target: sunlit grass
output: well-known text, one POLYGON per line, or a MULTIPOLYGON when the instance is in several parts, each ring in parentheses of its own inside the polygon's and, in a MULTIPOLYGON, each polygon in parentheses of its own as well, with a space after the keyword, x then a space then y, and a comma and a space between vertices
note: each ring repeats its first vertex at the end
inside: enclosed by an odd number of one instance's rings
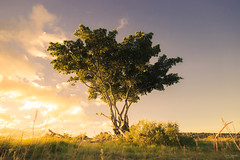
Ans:
POLYGON ((116 137, 107 132, 102 132, 91 139, 85 134, 81 134, 77 137, 73 137, 67 134, 62 135, 49 130, 49 133, 41 137, 30 138, 26 139, 14 137, 0 137, 0 159, 26 160, 30 159, 35 160, 35 159, 46 160, 51 159, 90 160, 126 160, 135 160, 139 159, 143 160, 166 159, 240 159, 240 151, 238 150, 239 142, 239 134, 222 134, 217 140, 215 134, 205 133, 179 133, 178 126, 174 123, 161 123, 144 120, 135 125, 130 128, 130 132, 126 132, 124 136, 116 137))
POLYGON ((10 158, 17 159, 68 159, 70 158, 77 159, 81 158, 82 159, 88 158, 91 159, 97 159, 98 156, 99 158, 100 148, 100 144, 80 143, 78 141, 67 139, 63 139, 51 137, 43 137, 41 138, 31 139, 27 139, 23 140, 10 138, 1 138, 0 141, 0 149, 1 153, 0 154, 2 159, 6 159, 10 158))
POLYGON ((191 159, 217 159, 236 158, 240 158, 240 154, 239 152, 231 141, 226 141, 218 142, 219 149, 217 152, 213 141, 197 141, 196 145, 192 146, 176 146, 154 145, 156 144, 148 145, 140 145, 122 141, 123 140, 114 140, 94 142, 89 141, 85 141, 74 138, 63 138, 49 137, 45 136, 41 138, 29 139, 16 139, 8 137, 0 137, 0 159, 45 159, 71 159, 98 160, 102 159, 106 160, 121 159, 150 159, 180 159, 184 158, 191 159))

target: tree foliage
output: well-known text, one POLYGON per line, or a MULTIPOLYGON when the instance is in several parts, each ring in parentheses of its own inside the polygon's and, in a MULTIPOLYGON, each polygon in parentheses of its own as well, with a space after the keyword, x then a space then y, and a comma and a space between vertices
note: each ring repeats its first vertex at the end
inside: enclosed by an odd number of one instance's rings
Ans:
POLYGON ((128 110, 132 103, 137 103, 141 95, 145 95, 155 89, 161 91, 165 89, 165 87, 175 84, 182 78, 175 73, 168 73, 169 69, 183 60, 179 57, 175 58, 169 58, 165 55, 159 55, 160 51, 160 45, 152 46, 152 39, 153 33, 136 32, 135 35, 130 35, 122 40, 124 41, 119 44, 116 40, 117 30, 109 31, 109 33, 106 29, 100 28, 95 30, 91 30, 87 27, 83 25, 79 25, 79 29, 76 30, 74 34, 77 38, 75 41, 71 40, 66 40, 62 43, 50 43, 48 50, 54 59, 50 62, 54 65, 54 69, 64 74, 75 75, 70 77, 68 81, 74 84, 79 81, 86 85, 88 87, 89 99, 94 99, 99 98, 108 104, 110 116, 101 113, 98 115, 102 115, 111 120, 113 124, 113 129, 116 134, 123 133, 129 130, 128 110), (154 64, 150 64, 150 59, 153 57, 158 57, 158 61, 154 64), (117 107, 117 102, 125 102, 121 108, 117 107))

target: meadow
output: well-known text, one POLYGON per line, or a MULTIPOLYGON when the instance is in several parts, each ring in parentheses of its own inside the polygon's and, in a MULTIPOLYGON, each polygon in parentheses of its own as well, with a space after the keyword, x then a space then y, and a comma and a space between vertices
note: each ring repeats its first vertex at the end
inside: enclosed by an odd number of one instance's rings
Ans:
POLYGON ((0 137, 0 159, 7 160, 21 160, 30 159, 35 160, 39 159, 46 160, 56 159, 63 160, 69 159, 74 160, 137 160, 156 160, 160 159, 183 160, 194 160, 217 159, 240 159, 240 153, 235 143, 239 144, 239 139, 237 134, 233 135, 236 139, 233 141, 228 134, 221 136, 218 140, 214 139, 214 134, 194 133, 182 133, 176 132, 178 128, 177 124, 169 123, 166 124, 143 121, 138 124, 130 128, 130 132, 123 136, 114 136, 106 132, 99 134, 92 138, 87 137, 84 133, 76 137, 72 137, 66 134, 64 135, 50 133, 38 138, 30 138, 26 139, 9 137, 0 137))

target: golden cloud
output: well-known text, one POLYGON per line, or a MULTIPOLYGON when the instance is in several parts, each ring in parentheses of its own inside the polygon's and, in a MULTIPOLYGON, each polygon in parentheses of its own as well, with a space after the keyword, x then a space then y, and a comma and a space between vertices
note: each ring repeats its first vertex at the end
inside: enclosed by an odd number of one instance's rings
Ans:
POLYGON ((49 57, 46 51, 49 41, 60 41, 65 39, 64 32, 59 29, 55 24, 57 20, 56 16, 50 13, 41 5, 37 5, 32 8, 32 12, 28 16, 27 18, 22 17, 18 19, 6 20, 0 20, 0 71, 1 75, 4 75, 13 78, 23 79, 31 81, 35 80, 39 80, 43 77, 37 73, 44 67, 40 62, 34 62, 30 61, 35 57, 47 58, 49 57), (44 31, 47 28, 49 32, 44 31))
POLYGON ((1 120, 4 121, 10 121, 14 120, 14 117, 3 113, 0 113, 0 122, 1 120))
POLYGON ((5 77, 4 76, 2 80, 0 83, 0 88, 1 88, 0 92, 7 93, 11 93, 10 96, 11 97, 18 100, 20 100, 26 104, 22 106, 22 110, 27 109, 38 108, 42 107, 48 109, 50 115, 56 116, 61 115, 61 112, 64 112, 69 110, 69 108, 76 106, 81 110, 77 111, 83 112, 81 106, 86 106, 87 104, 80 98, 82 97, 74 96, 70 96, 72 95, 66 96, 60 95, 58 94, 59 90, 57 88, 53 87, 46 87, 38 85, 35 84, 37 83, 31 83, 19 81, 11 80, 5 77))
MULTIPOLYGON (((0 134, 9 131, 17 130, 27 132, 28 135, 31 135, 33 125, 35 125, 35 129, 39 131, 47 130, 49 128, 53 129, 60 133, 65 132, 86 132, 93 130, 101 131, 102 128, 109 127, 101 124, 107 124, 107 122, 94 122, 92 118, 85 115, 84 108, 90 104, 87 102, 86 88, 77 86, 73 88, 66 82, 66 77, 64 77, 55 72, 49 64, 50 60, 46 49, 50 41, 60 42, 65 38, 64 33, 60 28, 56 26, 57 19, 56 16, 50 13, 41 5, 37 5, 32 8, 32 12, 28 16, 10 20, 0 20, 0 48, 0 134), (35 124, 34 122, 34 115, 37 115, 35 124)), ((122 19, 120 28, 124 26, 128 21, 122 19)), ((96 105, 101 105, 100 100, 96 101, 96 105)))
POLYGON ((0 127, 13 127, 24 128, 33 126, 34 111, 39 111, 38 113, 36 125, 38 127, 45 125, 57 123, 61 124, 60 122, 65 120, 72 121, 70 120, 86 121, 89 119, 85 114, 82 107, 88 104, 79 96, 72 94, 61 94, 61 90, 67 90, 68 86, 60 76, 55 73, 50 65, 49 66, 43 65, 50 62, 48 54, 46 51, 49 41, 61 41, 65 38, 64 33, 60 28, 55 25, 57 21, 56 16, 50 13, 41 5, 37 5, 32 7, 32 12, 26 17, 22 17, 17 19, 5 20, 0 20, 0 28, 0 105, 4 107, 0 107, 0 127), (55 78, 55 83, 53 82, 55 78))

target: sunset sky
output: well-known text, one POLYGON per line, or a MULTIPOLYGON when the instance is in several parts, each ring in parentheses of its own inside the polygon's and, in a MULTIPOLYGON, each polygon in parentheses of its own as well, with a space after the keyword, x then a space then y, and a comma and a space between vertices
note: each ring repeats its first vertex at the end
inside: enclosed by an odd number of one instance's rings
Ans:
POLYGON ((34 118, 36 132, 43 133, 48 129, 61 133, 68 133, 74 135, 82 133, 93 136, 102 131, 111 131, 111 123, 103 117, 99 117, 95 113, 100 112, 108 114, 108 106, 99 100, 88 101, 87 88, 81 84, 72 86, 66 82, 68 76, 59 74, 50 63, 51 58, 46 50, 49 42, 61 42, 66 39, 75 39, 73 34, 80 23, 93 29, 104 28, 109 30, 118 29, 117 41, 122 41, 123 37, 133 34, 137 31, 154 32, 153 43, 161 46, 161 54, 165 54, 169 57, 182 57, 184 62, 174 67, 170 72, 176 72, 184 78, 180 83, 169 87, 163 92, 154 91, 146 96, 141 97, 140 102, 131 106, 129 113, 130 123, 134 124, 143 119, 159 121, 170 121, 178 123, 182 132, 218 132, 222 126, 221 116, 225 121, 234 121, 234 125, 237 131, 240 131, 240 22, 240 0, 123 0, 22 0, 0 0, 0 135, 13 135, 20 133, 25 136, 31 135, 34 118))

